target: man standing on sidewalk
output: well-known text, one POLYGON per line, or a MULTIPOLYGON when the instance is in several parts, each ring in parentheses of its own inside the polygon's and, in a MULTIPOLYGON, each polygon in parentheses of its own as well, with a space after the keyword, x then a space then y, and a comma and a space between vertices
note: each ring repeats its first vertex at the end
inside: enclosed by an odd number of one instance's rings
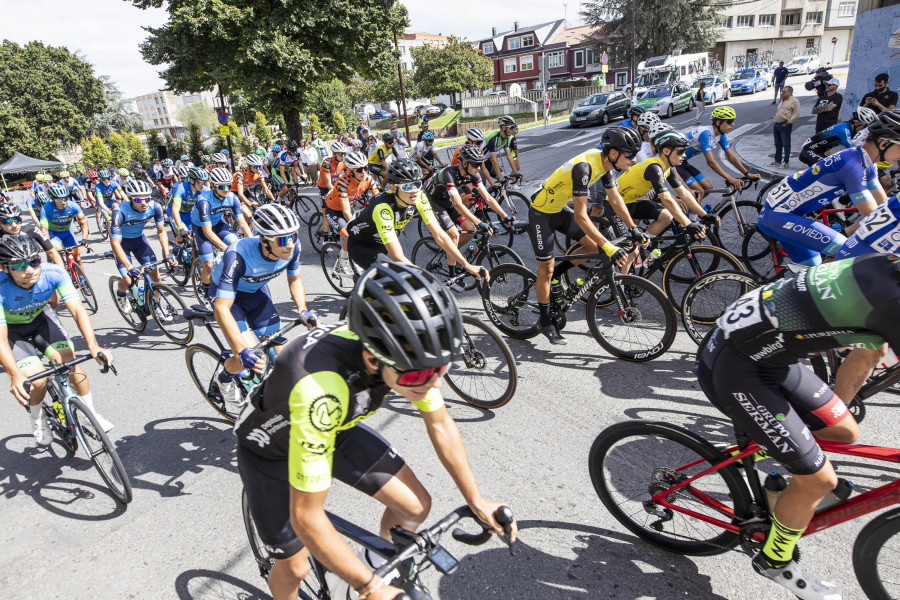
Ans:
POLYGON ((843 99, 842 95, 837 92, 840 83, 838 79, 833 78, 826 82, 826 95, 817 101, 811 112, 817 116, 815 129, 816 133, 828 128, 838 123, 839 114, 843 99))
POLYGON ((775 143, 775 161, 769 166, 780 166, 788 169, 790 160, 792 127, 800 115, 800 103, 792 94, 793 90, 792 86, 784 86, 781 95, 781 101, 776 110, 774 118, 773 130, 775 143))
POLYGON ((779 61, 779 65, 773 72, 774 99, 772 103, 774 105, 779 100, 779 95, 784 89, 786 80, 789 74, 788 70, 784 65, 784 61, 779 61))

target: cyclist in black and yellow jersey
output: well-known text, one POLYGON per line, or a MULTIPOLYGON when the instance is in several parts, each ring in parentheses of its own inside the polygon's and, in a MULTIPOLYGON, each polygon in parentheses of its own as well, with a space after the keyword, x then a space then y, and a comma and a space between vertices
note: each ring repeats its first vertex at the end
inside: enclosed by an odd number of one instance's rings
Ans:
MULTIPOLYGON (((390 529, 397 524, 414 532, 428 516, 432 500, 427 490, 388 441, 361 421, 375 412, 392 390, 416 406, 436 452, 470 508, 498 534, 503 532, 493 515, 501 505, 481 496, 459 430, 445 407, 439 387, 451 360, 459 354, 463 333, 461 315, 452 294, 431 275, 413 265, 379 262, 362 274, 349 299, 348 321, 321 326, 288 343, 279 354, 269 375, 249 393, 249 402, 235 424, 238 465, 251 512, 260 537, 276 558, 267 580, 275 600, 297 599, 299 583, 309 572, 308 552, 367 600, 392 600, 403 592, 373 574, 372 568, 357 556, 336 531, 323 507, 334 478, 375 498, 386 507, 380 522, 380 535, 390 540, 390 529)), ((385 561, 367 552, 365 558, 376 568, 385 561)), ((516 539, 515 523, 510 538, 516 539)))
POLYGON ((401 151, 394 137, 389 133, 382 134, 382 141, 368 157, 368 163, 369 171, 374 177, 378 179, 383 189, 385 187, 386 179, 384 175, 386 168, 393 159, 401 158, 401 151))
MULTIPOLYGON (((587 207, 589 186, 600 179, 609 200, 614 206, 625 207, 618 192, 614 171, 631 167, 635 156, 641 147, 641 138, 636 130, 625 127, 610 127, 602 134, 603 150, 592 149, 578 155, 557 169, 533 196, 529 212, 529 233, 538 264, 536 291, 540 311, 539 330, 554 344, 567 344, 551 320, 549 312, 551 285, 558 286, 560 276, 574 265, 573 261, 563 261, 556 267, 552 240, 554 231, 578 239, 582 247, 578 252, 584 254, 598 253, 598 247, 620 267, 627 266, 628 254, 601 234, 588 216, 587 207), (567 207, 569 200, 574 202, 574 210, 567 207)), ((646 242, 646 236, 638 228, 632 228, 632 236, 635 241, 646 242)), ((631 221, 626 209, 622 215, 626 221, 631 221)))

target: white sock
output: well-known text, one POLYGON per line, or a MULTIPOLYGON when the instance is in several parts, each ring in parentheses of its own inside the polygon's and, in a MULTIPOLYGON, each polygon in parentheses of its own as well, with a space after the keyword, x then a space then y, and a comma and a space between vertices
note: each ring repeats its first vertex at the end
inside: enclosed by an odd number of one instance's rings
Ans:
POLYGON ((92 393, 88 392, 87 394, 79 396, 86 406, 94 415, 98 414, 93 404, 92 393))
POLYGON ((340 260, 347 260, 349 257, 348 252, 342 249, 340 252, 339 257, 340 260))
POLYGON ((41 404, 36 404, 38 405, 33 405, 29 406, 29 416, 32 421, 37 421, 43 418, 43 412, 41 404))

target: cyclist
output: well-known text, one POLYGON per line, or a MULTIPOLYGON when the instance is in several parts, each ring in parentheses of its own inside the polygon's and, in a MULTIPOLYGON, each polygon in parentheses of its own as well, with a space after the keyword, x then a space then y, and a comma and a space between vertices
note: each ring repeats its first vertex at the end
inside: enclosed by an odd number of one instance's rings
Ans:
POLYGON ((29 189, 29 194, 31 198, 36 198, 39 192, 46 192, 49 190, 49 186, 52 179, 47 173, 38 173, 36 176, 29 189))
MULTIPOLYGON (((552 241, 553 230, 577 239, 582 246, 578 253, 595 254, 599 248, 621 268, 627 267, 628 254, 601 234, 589 217, 587 211, 588 187, 596 181, 600 180, 613 207, 625 207, 616 187, 614 171, 629 168, 641 146, 641 139, 636 130, 625 127, 608 127, 603 134, 604 150, 591 149, 574 157, 556 170, 532 196, 529 211, 529 234, 538 264, 536 291, 540 311, 539 328, 552 344, 568 344, 550 317, 549 306, 552 290, 560 294, 559 277, 574 265, 572 261, 562 261, 559 266, 555 266, 552 241), (574 204, 574 210, 566 207, 570 199, 574 204)), ((626 209, 621 216, 633 231, 633 239, 644 242, 646 236, 634 226, 626 209)))
POLYGON ((479 128, 470 128, 465 131, 466 142, 455 151, 450 164, 452 166, 458 165, 460 162, 459 155, 461 150, 467 145, 474 145, 484 152, 485 137, 483 131, 479 128))
MULTIPOLYGON (((73 344, 61 324, 55 311, 47 305, 56 292, 77 324, 92 356, 102 365, 111 363, 113 354, 98 345, 90 319, 68 274, 61 266, 40 262, 40 246, 25 235, 3 235, 0 239, 0 356, 0 362, 11 380, 10 391, 19 403, 29 408, 34 438, 39 445, 49 445, 52 441, 52 433, 40 407, 46 393, 46 379, 33 382, 29 393, 22 384, 29 377, 43 370, 41 355, 61 363, 75 359, 73 344), (100 359, 99 353, 104 355, 107 363, 100 359)), ((114 425, 99 414, 94 406, 87 376, 80 366, 74 366, 69 377, 76 392, 96 417, 101 428, 108 432, 114 425)))
POLYGON ((86 199, 89 199, 93 205, 93 200, 90 198, 91 194, 72 176, 68 170, 64 170, 59 173, 60 178, 59 183, 66 186, 73 200, 80 202, 86 199))
POLYGON ((40 216, 43 205, 50 202, 50 197, 45 191, 38 191, 34 197, 29 197, 26 201, 26 206, 32 219, 36 225, 40 226, 40 216))
POLYGON ((211 269, 216 250, 225 251, 230 244, 239 238, 224 218, 225 212, 231 212, 245 237, 253 237, 240 208, 240 200, 230 191, 232 181, 230 172, 223 168, 214 168, 208 174, 211 189, 204 189, 197 194, 191 214, 191 223, 194 242, 201 262, 201 279, 204 296, 209 285, 211 269))
POLYGON ((627 118, 616 124, 616 126, 625 126, 637 129, 639 126, 639 121, 641 116, 647 114, 653 114, 658 116, 653 113, 646 113, 646 110, 640 106, 634 105, 629 108, 627 118))
MULTIPOLYGON (((136 181, 128 184, 126 191, 131 201, 121 203, 114 208, 110 228, 110 239, 118 270, 121 276, 117 284, 116 297, 117 304, 123 313, 128 314, 132 309, 126 293, 133 280, 141 276, 140 269, 131 259, 141 265, 156 262, 156 256, 143 232, 145 225, 152 220, 155 225, 162 252, 169 264, 174 267, 176 263, 174 256, 169 253, 168 240, 164 227, 165 222, 163 209, 158 203, 150 198, 153 190, 152 185, 143 181, 136 181)), ((160 276, 157 267, 152 267, 150 274, 153 281, 159 284, 160 276)), ((171 320, 173 315, 163 314, 164 320, 171 320)), ((163 312, 171 308, 167 306, 163 312)))
POLYGON ((446 166, 441 160, 435 151, 434 144, 434 135, 431 131, 423 133, 421 141, 417 143, 410 158, 414 157, 417 163, 423 170, 426 178, 435 172, 434 162, 437 161, 442 168, 446 166))
POLYGON ((321 203, 323 208, 325 207, 325 198, 332 190, 336 181, 345 168, 344 160, 348 150, 347 146, 340 142, 334 142, 331 147, 332 155, 323 159, 319 168, 317 184, 319 191, 321 203))
POLYGON ((127 184, 134 181, 134 179, 131 174, 129 170, 125 168, 120 168, 117 172, 118 177, 117 180, 121 187, 125 188, 127 184))
POLYGON ((167 197, 174 180, 175 175, 174 170, 174 164, 172 160, 166 157, 161 163, 162 174, 157 180, 157 186, 161 194, 165 197, 167 197))
POLYGON ((769 192, 761 209, 757 226, 761 232, 778 240, 791 260, 803 265, 814 265, 822 262, 821 254, 834 255, 847 240, 842 234, 806 216, 846 194, 864 218, 886 199, 886 194, 880 184, 874 162, 894 162, 900 158, 900 111, 884 110, 868 128, 868 138, 862 146, 855 146, 832 155, 810 167, 787 178, 769 192))
POLYGON ((507 114, 498 118, 499 130, 486 139, 483 150, 484 154, 488 159, 483 166, 485 167, 483 174, 489 187, 494 187, 494 179, 498 179, 504 176, 498 157, 500 153, 504 153, 513 171, 511 175, 516 175, 520 169, 517 154, 517 143, 515 135, 519 129, 513 118, 507 114))
POLYGON ((733 177, 715 160, 714 149, 720 145, 731 164, 746 177, 755 181, 760 180, 760 175, 749 172, 735 152, 730 147, 726 134, 734 128, 736 111, 731 106, 720 106, 711 112, 712 126, 697 126, 689 130, 686 134, 690 144, 686 151, 685 160, 677 169, 679 175, 686 184, 698 193, 698 200, 702 199, 706 191, 712 189, 712 185, 699 170, 687 161, 702 152, 709 167, 738 190, 742 190, 743 182, 739 179, 733 177))
POLYGON ((176 243, 181 245, 189 233, 192 227, 192 212, 196 201, 199 195, 205 188, 209 179, 209 174, 205 169, 198 167, 192 167, 187 169, 186 179, 178 182, 173 186, 170 196, 170 201, 166 209, 167 215, 176 235, 176 243))
POLYGON ((395 138, 389 133, 382 134, 382 141, 368 157, 368 165, 370 173, 374 176, 379 178, 382 187, 386 187, 386 179, 384 175, 385 169, 392 159, 401 157, 395 138))
POLYGON ((50 239, 51 243, 58 244, 60 248, 75 247, 74 256, 77 263, 82 266, 80 258, 80 248, 70 230, 73 221, 77 219, 80 226, 82 243, 86 243, 89 232, 88 222, 79 204, 70 199, 68 189, 64 184, 57 183, 50 185, 50 194, 52 201, 44 204, 41 210, 40 219, 41 232, 50 239))
POLYGON ((190 157, 186 154, 182 154, 179 158, 175 163, 175 168, 177 169, 182 166, 189 168, 195 165, 190 161, 190 157))
POLYGON ((651 143, 652 138, 657 134, 663 131, 672 129, 671 126, 663 124, 656 113, 643 113, 638 117, 636 128, 642 139, 642 147, 635 159, 637 164, 652 157, 655 153, 652 148, 651 143))
MULTIPOLYGON (((274 178, 279 188, 278 195, 279 199, 284 198, 287 192, 287 186, 294 183, 295 179, 291 177, 295 170, 299 169, 300 159, 297 142, 290 140, 285 143, 285 150, 279 155, 278 160, 274 167, 275 173, 274 178), (287 168, 287 173, 284 169, 287 168)), ((300 173, 298 172, 297 182, 300 178, 300 173)))
POLYGON ((366 206, 368 196, 373 196, 379 193, 378 185, 369 173, 369 164, 364 154, 351 151, 346 157, 344 163, 345 167, 344 171, 338 178, 333 188, 326 197, 325 218, 328 222, 330 230, 340 234, 342 249, 340 253, 337 268, 340 273, 348 274, 352 272, 347 261, 347 225, 353 218, 354 205, 361 207, 366 206))
POLYGON ((799 361, 809 354, 849 346, 877 349, 886 341, 895 348, 900 347, 900 326, 895 314, 900 303, 900 256, 878 254, 823 264, 748 293, 726 310, 699 351, 697 373, 701 387, 710 401, 794 475, 773 509, 773 523, 763 548, 752 560, 754 570, 782 585, 801 598, 841 598, 838 587, 816 580, 792 559, 794 549, 821 500, 839 483, 833 467, 814 439, 853 443, 859 436, 858 426, 839 396, 799 361))
POLYGON ((233 376, 245 369, 251 369, 263 358, 251 348, 256 342, 254 336, 270 335, 281 330, 280 319, 266 284, 286 270, 291 296, 299 314, 311 328, 317 324, 318 316, 307 309, 305 290, 300 274, 300 245, 296 239, 300 221, 292 211, 278 204, 268 204, 259 208, 253 216, 253 225, 259 237, 246 237, 233 244, 215 259, 207 296, 213 305, 216 321, 228 341, 232 353, 218 377, 219 388, 226 402, 237 403, 239 399, 233 376))
POLYGON ((244 158, 245 169, 236 171, 233 177, 231 191, 236 193, 241 203, 241 208, 244 214, 245 218, 249 220, 253 213, 259 206, 259 201, 252 197, 246 197, 245 191, 260 189, 270 201, 274 202, 275 198, 262 177, 262 160, 255 154, 249 154, 244 158))
POLYGON ((50 261, 64 268, 64 264, 56 248, 44 234, 33 223, 24 223, 19 207, 9 202, 0 204, 0 240, 4 236, 21 234, 26 236, 38 245, 43 250, 50 261))
POLYGON ((848 123, 841 123, 831 126, 807 139, 804 143, 798 158, 802 162, 808 166, 812 166, 821 159, 825 158, 828 151, 840 147, 849 148, 854 145, 852 141, 857 134, 874 121, 877 114, 873 110, 860 106, 852 115, 848 123))
MULTIPOLYGON (((239 469, 252 515, 262 540, 277 558, 267 580, 275 600, 296 599, 300 582, 310 570, 309 552, 367 600, 391 600, 404 591, 379 580, 343 541, 327 517, 323 506, 333 478, 376 498, 387 507, 381 520, 380 535, 390 540, 390 528, 397 525, 414 531, 427 517, 432 500, 426 489, 389 442, 361 421, 376 411, 391 390, 415 405, 426 424, 433 447, 470 507, 496 533, 503 532, 492 514, 502 505, 483 498, 468 462, 462 438, 440 394, 441 377, 460 348, 463 333, 459 308, 448 290, 430 274, 412 265, 380 262, 364 272, 349 298, 349 321, 319 327, 285 345, 264 383, 254 388, 235 426, 239 469)), ((511 539, 517 537, 514 524, 511 539)))
POLYGON ((263 168, 270 179, 274 182, 274 178, 278 162, 278 157, 282 151, 282 147, 278 144, 273 144, 270 153, 267 154, 263 162, 263 168))

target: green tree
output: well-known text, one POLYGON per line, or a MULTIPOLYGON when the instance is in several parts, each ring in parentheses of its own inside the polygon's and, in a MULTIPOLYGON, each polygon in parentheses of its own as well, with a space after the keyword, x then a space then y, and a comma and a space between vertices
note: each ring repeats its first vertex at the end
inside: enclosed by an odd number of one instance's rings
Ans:
POLYGON ((343 115, 339 111, 335 111, 332 115, 332 122, 335 132, 339 133, 345 129, 346 129, 346 121, 343 115))
MULTIPOLYGON (((402 97, 398 76, 396 68, 386 76, 378 78, 374 83, 373 91, 374 95, 372 99, 374 102, 385 103, 392 101, 396 103, 398 109, 398 113, 403 110, 402 97)), ((407 98, 413 98, 418 97, 419 93, 414 81, 413 72, 407 69, 403 70, 404 91, 407 98)), ((406 107, 410 109, 413 107, 406 107)))
POLYGON ((308 129, 310 133, 315 132, 321 134, 322 132, 322 128, 320 120, 317 115, 313 113, 309 115, 308 119, 309 123, 308 125, 308 129))
POLYGON ((34 131, 28 124, 21 109, 8 103, 0 102, 0 162, 7 160, 17 151, 33 157, 42 158, 49 158, 46 148, 41 145, 34 131))
POLYGON ((194 102, 183 106, 177 113, 176 117, 187 129, 191 130, 191 125, 196 125, 199 131, 213 132, 217 130, 218 126, 217 116, 213 108, 202 102, 194 102))
POLYGON ((188 134, 186 138, 188 150, 187 153, 193 161, 197 154, 197 150, 204 151, 203 142, 203 137, 200 125, 194 121, 193 123, 187 124, 188 134))
POLYGON ((109 148, 113 162, 117 168, 124 168, 128 166, 130 161, 130 151, 129 144, 121 134, 114 132, 108 137, 109 148))
POLYGON ((636 48, 635 64, 647 58, 669 54, 673 49, 680 49, 685 53, 704 52, 716 45, 720 35, 717 25, 717 9, 712 3, 704 5, 693 0, 668 0, 664 2, 642 2, 637 4, 634 14, 634 41, 632 37, 632 8, 636 6, 632 0, 594 0, 584 4, 581 14, 585 24, 593 27, 589 42, 596 52, 606 51, 610 56, 610 61, 617 63, 630 63, 632 56, 632 48, 636 48))
POLYGON ((149 160, 149 156, 146 148, 139 138, 133 133, 129 132, 124 134, 129 146, 131 158, 132 161, 137 161, 146 164, 149 160))
MULTIPOLYGON (((317 85, 310 93, 306 112, 310 112, 328 117, 329 125, 335 127, 335 113, 346 114, 353 114, 352 103, 347 95, 344 84, 337 80, 334 80, 317 85)), ((337 128, 338 133, 342 128, 337 128)))
POLYGON ((85 135, 97 135, 101 137, 108 137, 113 131, 122 132, 133 132, 142 130, 142 117, 132 109, 131 101, 126 99, 115 83, 106 75, 100 77, 103 86, 104 104, 103 111, 91 117, 85 135))
POLYGON ((162 145, 163 145, 163 141, 160 137, 158 131, 152 128, 147 134, 146 143, 150 155, 155 159, 157 155, 157 148, 162 145))
POLYGON ((271 143, 272 136, 268 124, 268 122, 265 116, 262 112, 256 111, 254 118, 253 136, 264 146, 268 147, 271 143))
POLYGON ((435 46, 425 45, 411 49, 411 54, 417 67, 413 77, 418 96, 433 96, 447 94, 451 95, 451 104, 455 104, 457 94, 466 90, 472 93, 476 90, 482 90, 490 88, 492 84, 492 62, 468 41, 451 36, 446 46, 439 48, 435 46))
POLYGON ((354 76, 346 87, 346 93, 354 109, 359 105, 367 101, 372 101, 375 94, 375 82, 364 79, 358 76, 354 76))
POLYGON ((388 69, 395 62, 391 51, 394 33, 403 31, 408 23, 407 10, 396 0, 320 0, 312 11, 308 3, 258 0, 126 0, 138 8, 165 7, 170 18, 162 27, 146 27, 150 35, 140 47, 145 60, 154 65, 166 65, 161 74, 170 89, 197 92, 221 83, 226 93, 241 92, 251 105, 262 106, 283 115, 289 136, 298 139, 302 136, 300 109, 308 105, 307 98, 316 85, 334 79, 347 80, 355 73, 371 78, 388 69))
POLYGON ((185 146, 182 140, 173 137, 166 131, 164 138, 164 144, 167 149, 168 157, 173 160, 177 160, 179 156, 185 153, 185 146))
POLYGON ((92 147, 93 155, 96 164, 101 166, 101 168, 106 168, 109 162, 113 160, 111 152, 102 139, 96 136, 92 136, 90 139, 92 147))

